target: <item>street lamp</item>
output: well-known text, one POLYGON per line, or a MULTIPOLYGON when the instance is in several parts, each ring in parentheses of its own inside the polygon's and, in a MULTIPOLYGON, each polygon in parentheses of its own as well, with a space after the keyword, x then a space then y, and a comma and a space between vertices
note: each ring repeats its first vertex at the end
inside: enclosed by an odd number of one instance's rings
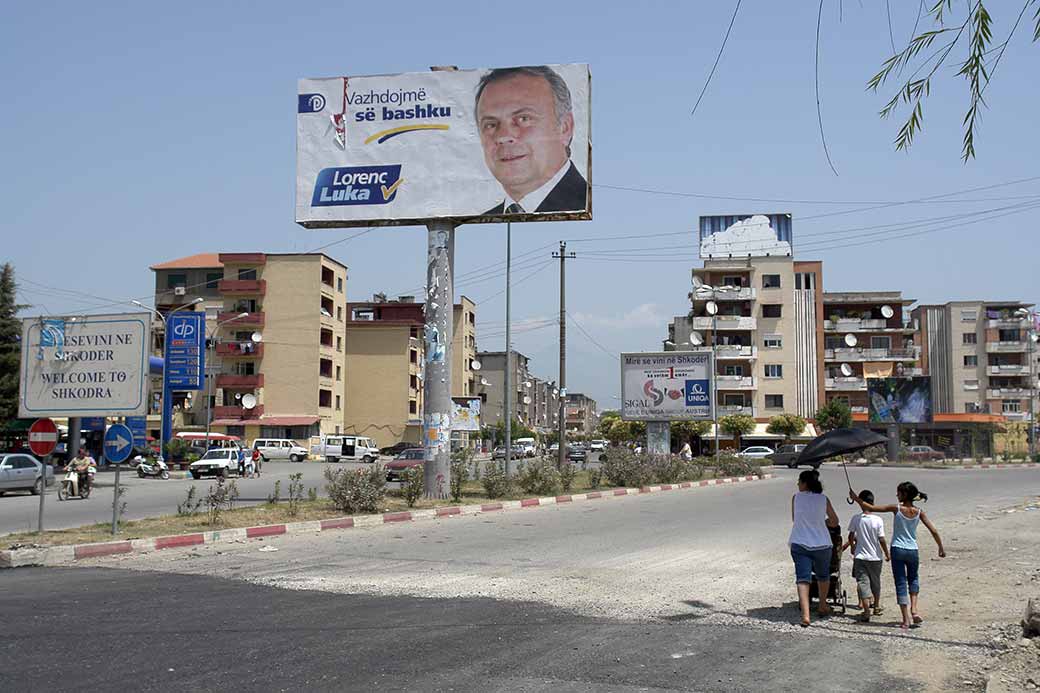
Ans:
MULTIPOLYGON (((162 381, 160 389, 160 440, 158 460, 163 462, 163 448, 166 442, 164 435, 165 418, 164 414, 166 401, 168 396, 167 389, 166 369, 167 365, 166 337, 167 327, 165 316, 157 310, 148 306, 137 300, 131 300, 130 303, 151 313, 159 319, 163 326, 163 368, 162 381)), ((204 299, 200 297, 174 309, 169 312, 176 312, 182 309, 202 303, 204 299)))
MULTIPOLYGON (((207 450, 209 449, 210 429, 211 425, 212 391, 212 380, 207 373, 203 373, 207 385, 206 395, 206 429, 205 446, 207 450)), ((250 312, 242 312, 232 317, 216 323, 214 327, 213 335, 224 325, 249 316, 250 312)), ((206 368, 208 372, 210 364, 210 355, 209 353, 211 340, 207 339, 205 347, 207 351, 206 368)))
POLYGON ((1028 356, 1029 368, 1028 372, 1029 392, 1029 420, 1028 439, 1030 462, 1036 456, 1035 434, 1036 425, 1034 400, 1035 394, 1035 381, 1036 377, 1034 355, 1034 345, 1040 337, 1037 333, 1036 324, 1037 313, 1023 307, 1015 311, 1016 315, 1028 321, 1026 330, 1028 345, 1028 356))

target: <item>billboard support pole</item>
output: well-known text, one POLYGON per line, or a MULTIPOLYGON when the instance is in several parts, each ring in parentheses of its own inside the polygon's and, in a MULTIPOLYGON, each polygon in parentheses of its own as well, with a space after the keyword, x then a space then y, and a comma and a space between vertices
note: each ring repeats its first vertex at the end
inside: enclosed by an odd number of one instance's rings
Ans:
POLYGON ((80 417, 68 417, 68 428, 65 463, 68 464, 78 452, 82 442, 81 432, 82 422, 80 417))
POLYGON ((669 455, 671 450, 670 431, 670 421, 649 421, 647 423, 648 453, 658 455, 669 455))
POLYGON ((427 275, 424 316, 425 368, 423 407, 424 482, 424 497, 443 500, 448 497, 450 473, 450 435, 452 424, 452 401, 451 397, 454 288, 454 239, 455 223, 449 220, 432 220, 427 223, 428 239, 427 275))
POLYGON ((566 334, 565 263, 566 259, 576 257, 576 253, 566 253, 566 241, 560 241, 559 251, 552 255, 560 260, 560 302, 559 325, 559 381, 560 397, 558 431, 559 435, 558 468, 562 470, 567 462, 566 437, 566 334))
POLYGON ((514 473, 511 449, 512 397, 511 393, 512 381, 511 334, 511 223, 507 222, 506 244, 505 331, 505 350, 506 354, 503 392, 504 436, 505 456, 504 465, 507 478, 511 478, 514 473))

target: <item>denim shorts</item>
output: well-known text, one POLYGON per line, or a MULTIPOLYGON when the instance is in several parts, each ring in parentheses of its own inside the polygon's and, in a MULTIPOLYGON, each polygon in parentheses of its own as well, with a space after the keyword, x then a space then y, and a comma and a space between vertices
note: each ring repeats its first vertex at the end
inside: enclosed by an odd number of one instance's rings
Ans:
POLYGON ((812 573, 815 572, 818 580, 829 580, 831 562, 833 547, 809 548, 800 544, 792 543, 789 548, 795 565, 796 583, 810 583, 812 579, 812 573))

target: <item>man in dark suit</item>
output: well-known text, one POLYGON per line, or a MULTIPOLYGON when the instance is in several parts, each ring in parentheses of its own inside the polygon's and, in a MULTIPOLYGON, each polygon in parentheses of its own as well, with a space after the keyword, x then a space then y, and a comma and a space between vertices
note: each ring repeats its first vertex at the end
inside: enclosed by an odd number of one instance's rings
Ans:
POLYGON ((476 117, 486 164, 503 188, 503 201, 484 214, 491 215, 576 211, 584 211, 587 207, 588 184, 570 158, 574 126, 570 92, 562 78, 547 66, 494 69, 481 79, 476 92, 476 117))

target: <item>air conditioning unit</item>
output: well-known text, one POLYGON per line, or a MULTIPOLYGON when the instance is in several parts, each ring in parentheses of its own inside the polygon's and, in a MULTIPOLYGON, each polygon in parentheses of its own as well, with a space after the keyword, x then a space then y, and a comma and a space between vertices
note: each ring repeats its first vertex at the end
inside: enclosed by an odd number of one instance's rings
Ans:
POLYGON ((174 294, 177 296, 186 296, 186 286, 175 286, 174 289, 174 294))

